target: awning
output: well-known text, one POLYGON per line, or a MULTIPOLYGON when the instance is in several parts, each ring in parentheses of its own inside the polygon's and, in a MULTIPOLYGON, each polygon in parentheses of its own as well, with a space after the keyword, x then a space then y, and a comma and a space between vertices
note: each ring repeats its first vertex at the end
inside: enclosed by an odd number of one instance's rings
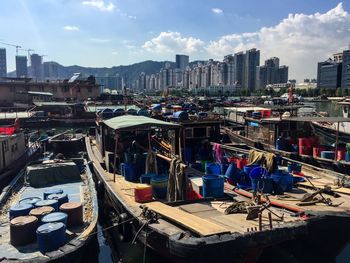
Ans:
POLYGON ((143 116, 123 115, 125 116, 120 116, 109 119, 104 121, 104 124, 114 130, 130 130, 134 129, 157 127, 174 128, 178 128, 181 126, 180 125, 155 119, 143 116))

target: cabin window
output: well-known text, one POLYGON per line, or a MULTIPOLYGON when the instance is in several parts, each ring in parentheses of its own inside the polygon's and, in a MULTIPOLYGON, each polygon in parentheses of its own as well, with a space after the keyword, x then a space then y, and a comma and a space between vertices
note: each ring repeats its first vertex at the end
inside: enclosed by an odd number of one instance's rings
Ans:
POLYGON ((186 128, 185 131, 185 137, 188 138, 193 138, 193 128, 186 128))
POLYGON ((345 112, 343 113, 348 113, 348 108, 349 107, 345 106, 343 111, 345 112))

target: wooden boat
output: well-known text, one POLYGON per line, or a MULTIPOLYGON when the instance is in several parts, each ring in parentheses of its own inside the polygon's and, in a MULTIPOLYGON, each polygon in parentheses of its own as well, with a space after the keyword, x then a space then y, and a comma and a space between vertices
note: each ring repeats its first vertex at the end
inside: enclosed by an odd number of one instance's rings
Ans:
POLYGON ((30 141, 26 142, 26 136, 23 130, 20 130, 18 124, 14 125, 4 126, 0 127, 0 189, 10 182, 25 165, 29 161, 33 160, 39 151, 41 146, 39 141, 30 141))
MULTIPOLYGON (((127 181, 119 172, 118 166, 127 143, 137 139, 134 144, 147 151, 151 149, 152 135, 156 133, 163 136, 169 135, 171 148, 170 157, 181 153, 181 140, 173 134, 183 134, 177 130, 181 129, 181 125, 174 124, 139 116, 121 116, 97 123, 96 137, 86 138, 86 145, 89 158, 92 162, 95 173, 99 182, 99 190, 110 205, 109 211, 114 210, 119 223, 130 222, 130 224, 123 224, 119 229, 120 234, 127 240, 136 239, 149 248, 166 257, 173 262, 233 262, 255 261, 264 249, 279 244, 286 244, 290 242, 308 242, 310 250, 322 249, 321 245, 313 242, 331 233, 319 231, 322 227, 329 225, 327 219, 338 212, 344 213, 344 209, 323 209, 327 216, 317 213, 310 213, 305 209, 285 204, 283 208, 277 206, 271 207, 275 214, 282 213, 286 214, 283 221, 273 215, 271 220, 273 228, 268 227, 268 213, 262 213, 262 224, 260 230, 258 220, 246 220, 246 214, 225 214, 225 209, 237 201, 249 201, 250 197, 240 193, 236 193, 233 186, 226 185, 224 198, 203 198, 194 200, 186 196, 175 201, 169 201, 160 199, 142 204, 135 201, 135 189, 148 185, 127 181)), ((202 175, 184 164, 180 164, 186 177, 194 174, 202 175)), ((167 167, 172 159, 158 153, 152 153, 167 167)), ((340 223, 346 223, 349 218, 343 217, 336 217, 340 223)))
MULTIPOLYGON (((1 235, 0 242, 0 262, 77 262, 88 252, 87 248, 91 240, 95 237, 94 232, 96 228, 98 214, 97 197, 94 183, 90 169, 85 159, 79 158, 75 158, 75 162, 68 160, 50 160, 43 163, 39 162, 28 165, 26 169, 21 171, 2 192, 0 196, 1 222, 0 231, 1 235), (12 227, 9 218, 9 212, 11 206, 24 198, 35 197, 43 198, 43 193, 48 190, 61 189, 68 195, 69 202, 75 202, 82 204, 82 211, 83 220, 82 224, 75 226, 68 226, 65 234, 66 242, 62 243, 59 248, 52 251, 42 252, 39 251, 40 247, 36 241, 25 244, 17 245, 12 245, 15 239, 19 241, 18 232, 12 232, 12 227)), ((36 235, 27 229, 25 230, 20 238, 28 240, 29 235, 36 235)), ((21 218, 33 218, 33 216, 29 216, 21 218)), ((11 222, 16 219, 22 216, 14 218, 11 222)))
POLYGON ((71 133, 69 130, 62 133, 55 135, 49 139, 49 147, 54 151, 58 153, 68 154, 71 153, 76 153, 84 150, 84 139, 85 135, 81 133, 71 133))

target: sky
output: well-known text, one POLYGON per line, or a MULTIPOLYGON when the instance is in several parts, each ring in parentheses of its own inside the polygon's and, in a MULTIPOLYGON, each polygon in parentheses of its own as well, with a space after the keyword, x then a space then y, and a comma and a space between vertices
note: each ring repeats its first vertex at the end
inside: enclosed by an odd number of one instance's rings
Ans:
MULTIPOLYGON (((335 53, 349 48, 350 40, 350 1, 341 2, 332 0, 199 0, 36 0, 0 0, 0 41, 21 46, 25 49, 32 49, 43 57, 44 61, 56 61, 64 66, 77 65, 95 67, 107 67, 132 64, 146 60, 175 60, 175 54, 188 54, 191 60, 206 60, 211 58, 221 61, 225 55, 256 47, 261 51, 260 65, 268 58, 275 56, 280 57, 280 64, 289 66, 289 78, 301 81, 305 78, 316 78, 317 62, 324 61, 335 53)), ((0 43, 0 47, 5 47, 7 51, 8 71, 15 70, 15 48, 0 43)), ((19 49, 19 54, 26 55, 27 51, 19 49)))

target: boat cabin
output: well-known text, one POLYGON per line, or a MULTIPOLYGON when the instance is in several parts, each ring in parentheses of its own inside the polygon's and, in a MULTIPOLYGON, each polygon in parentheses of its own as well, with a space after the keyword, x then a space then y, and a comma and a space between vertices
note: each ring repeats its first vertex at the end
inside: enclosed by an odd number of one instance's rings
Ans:
MULTIPOLYGON (((5 132, 5 130, 1 130, 2 129, 7 129, 5 128, 2 127, 0 130, 0 173, 2 171, 12 164, 22 156, 26 150, 24 132, 22 131, 16 132, 13 130, 10 134, 5 132)), ((6 128, 11 130, 11 127, 6 128)))

